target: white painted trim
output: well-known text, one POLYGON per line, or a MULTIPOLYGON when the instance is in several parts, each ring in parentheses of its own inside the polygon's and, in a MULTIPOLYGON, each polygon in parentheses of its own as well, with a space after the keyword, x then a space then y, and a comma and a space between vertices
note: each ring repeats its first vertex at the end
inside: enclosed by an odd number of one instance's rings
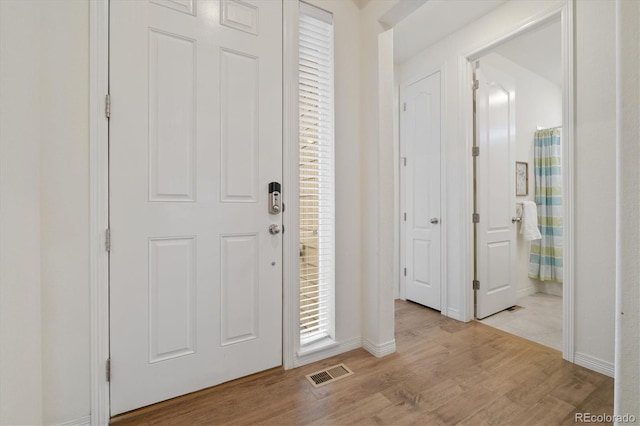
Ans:
POLYGON ((537 289, 535 287, 531 286, 523 289, 519 289, 517 293, 518 295, 517 294, 518 299, 519 299, 523 297, 529 296, 537 293, 537 289))
POLYGON ((320 352, 327 351, 335 347, 339 346, 338 342, 329 337, 325 337, 325 338, 303 346, 296 353, 298 358, 303 357, 320 352))
POLYGON ((92 420, 91 416, 86 416, 68 421, 58 424, 55 426, 87 426, 91 425, 91 420, 92 420))
POLYGON ((401 218, 402 209, 401 204, 401 172, 402 168, 400 152, 400 107, 400 87, 397 81, 397 68, 394 62, 393 79, 393 101, 392 105, 393 119, 393 158, 397 161, 394 161, 393 177, 394 187, 394 214, 393 223, 395 223, 393 241, 394 241, 393 266, 393 274, 394 280, 393 284, 394 290, 393 294, 394 300, 401 298, 401 284, 403 276, 400 265, 404 264, 403 251, 401 241, 401 237, 403 230, 403 222, 401 218))
POLYGON ((402 105, 404 101, 403 94, 410 82, 400 82, 398 89, 398 103, 397 107, 398 121, 398 147, 399 157, 398 155, 399 179, 397 185, 399 193, 399 204, 398 219, 400 224, 399 231, 399 260, 398 271, 400 288, 399 289, 399 298, 406 301, 406 276, 404 272, 407 263, 405 243, 406 243, 406 223, 404 220, 404 216, 406 201, 406 195, 404 182, 406 181, 406 169, 404 165, 404 160, 406 156, 401 130, 402 114, 402 105))
POLYGON ((447 311, 447 316, 450 318, 460 321, 466 322, 460 312, 460 310, 452 308, 449 308, 447 311))
POLYGON ((471 83, 473 76, 473 70, 470 62, 467 58, 460 56, 458 60, 459 79, 458 88, 460 98, 458 106, 461 119, 461 127, 465 143, 464 172, 467 185, 466 194, 466 211, 463 222, 463 235, 468 236, 464 242, 463 252, 467 260, 461 291, 463 301, 462 322, 468 322, 474 319, 474 296, 472 288, 472 281, 474 277, 473 261, 474 251, 474 229, 471 219, 473 211, 473 159, 471 153, 473 142, 473 106, 471 100, 473 95, 471 83), (471 297, 467 296, 471 291, 471 297))
POLYGON ((381 344, 375 344, 368 339, 364 338, 362 340, 362 347, 368 352, 376 357, 383 357, 392 354, 396 351, 396 346, 395 339, 381 344))
MULTIPOLYGON (((398 295, 401 300, 406 300, 406 277, 404 273, 404 269, 406 264, 406 251, 405 247, 406 223, 403 216, 405 209, 406 196, 405 192, 404 183, 406 179, 406 172, 403 163, 405 155, 402 149, 400 130, 398 129, 398 164, 399 170, 397 187, 399 196, 399 200, 398 204, 399 208, 398 212, 399 232, 399 263, 398 267, 399 287, 399 293, 398 295)), ((398 90, 398 103, 397 107, 398 121, 398 128, 400 127, 402 96, 401 94, 402 86, 398 90)))
POLYGON ((400 299, 406 300, 406 278, 404 274, 404 268, 406 264, 406 252, 405 248, 406 238, 406 223, 403 218, 406 202, 406 196, 404 182, 406 180, 405 169, 402 165, 402 160, 406 155, 406 149, 400 131, 401 127, 401 105, 404 101, 404 97, 407 87, 421 80, 428 78, 436 73, 440 73, 441 106, 441 123, 440 158, 441 176, 440 195, 441 203, 440 220, 441 224, 440 247, 441 254, 440 259, 440 280, 441 284, 440 293, 440 310, 443 315, 450 316, 448 306, 447 243, 447 213, 446 204, 447 184, 446 177, 447 173, 446 150, 445 106, 446 94, 446 65, 441 65, 431 70, 415 76, 400 83, 398 102, 398 133, 399 153, 398 162, 400 169, 400 181, 398 185, 400 196, 399 210, 397 216, 400 223, 400 234, 399 238, 400 252, 400 264, 398 269, 400 278, 400 299))
POLYGON ((89 244, 90 270, 89 285, 90 289, 91 345, 90 369, 91 373, 91 413, 90 423, 95 426, 108 424, 110 415, 109 384, 106 379, 105 368, 109 353, 109 306, 108 302, 109 290, 109 258, 105 248, 105 232, 108 225, 108 121, 105 116, 105 98, 108 88, 109 0, 93 0, 89 4, 90 32, 90 83, 89 122, 90 132, 89 145, 90 165, 89 170, 90 224, 89 244))
POLYGON ((615 371, 615 367, 613 363, 606 361, 600 359, 577 351, 574 355, 574 363, 585 368, 589 369, 613 378, 615 371))
POLYGON ((440 88, 441 111, 440 118, 441 135, 440 144, 440 228, 441 232, 440 237, 440 299, 440 310, 442 314, 449 316, 448 299, 449 286, 447 269, 448 267, 448 243, 448 234, 447 230, 449 226, 446 198, 447 193, 447 166, 446 147, 447 133, 445 115, 445 101, 447 97, 446 85, 447 75, 446 65, 442 65, 439 70, 441 87, 440 88))
MULTIPOLYGON (((489 42, 470 49, 462 55, 470 61, 477 59, 491 52, 498 46, 532 30, 540 27, 562 16, 566 8, 566 4, 559 6, 555 6, 547 10, 525 19, 501 36, 489 42)), ((572 2, 572 0, 565 0, 568 2, 572 2)))
POLYGON ((563 222, 564 242, 564 249, 563 288, 563 358, 568 361, 575 362, 574 317, 575 235, 574 227, 576 222, 575 195, 575 140, 574 53, 574 0, 568 0, 566 4, 561 10, 561 16, 563 75, 563 164, 564 214, 563 222))
POLYGON ((298 1, 283 1, 283 184, 283 200, 289 207, 283 214, 283 223, 286 231, 283 235, 283 366, 286 370, 300 365, 296 353, 299 346, 299 218, 298 207, 299 203, 298 132, 298 1))
MULTIPOLYGON (((574 267, 575 239, 574 234, 575 212, 575 200, 574 183, 575 179, 574 154, 575 139, 574 70, 574 35, 573 31, 574 11, 574 0, 567 0, 565 4, 550 9, 527 19, 510 31, 487 44, 475 48, 460 57, 459 69, 460 101, 462 117, 461 126, 470 130, 472 119, 468 116, 471 107, 463 107, 472 97, 467 63, 489 52, 495 47, 524 33, 559 17, 561 21, 563 58, 563 153, 564 209, 564 253, 563 300, 563 358, 574 363, 574 267)), ((464 295, 467 316, 473 317, 473 291, 469 285, 464 295)), ((468 177, 466 188, 468 196, 465 217, 472 217, 472 177, 468 177)), ((468 258, 473 259, 473 233, 470 229, 466 243, 468 258)), ((471 152, 472 134, 467 133, 466 138, 466 152, 471 152)), ((464 284, 471 283, 472 272, 464 284)), ((469 165, 471 155, 466 159, 469 165)))
POLYGON ((291 368, 295 368, 341 354, 362 347, 362 338, 357 337, 351 339, 333 344, 328 347, 318 351, 313 351, 305 355, 305 354, 295 358, 291 368))

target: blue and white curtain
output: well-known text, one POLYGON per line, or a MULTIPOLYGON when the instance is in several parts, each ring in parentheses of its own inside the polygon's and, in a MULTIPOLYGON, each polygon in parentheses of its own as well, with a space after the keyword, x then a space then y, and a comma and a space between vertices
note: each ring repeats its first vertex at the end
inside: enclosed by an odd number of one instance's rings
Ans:
POLYGON ((543 239, 531 241, 531 247, 529 267, 529 277, 543 281, 549 281, 562 282, 563 252, 563 224, 561 150, 561 129, 557 128, 536 131, 534 139, 535 177, 535 200, 538 211, 538 222, 543 239))

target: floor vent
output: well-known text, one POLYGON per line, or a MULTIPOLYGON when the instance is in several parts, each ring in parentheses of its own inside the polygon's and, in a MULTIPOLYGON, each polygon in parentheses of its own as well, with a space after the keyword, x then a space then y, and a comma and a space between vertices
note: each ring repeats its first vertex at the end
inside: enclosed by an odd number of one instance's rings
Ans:
POLYGON ((354 374, 350 369, 343 364, 337 364, 339 365, 332 366, 325 369, 305 376, 314 387, 319 387, 331 383, 348 376, 354 374))

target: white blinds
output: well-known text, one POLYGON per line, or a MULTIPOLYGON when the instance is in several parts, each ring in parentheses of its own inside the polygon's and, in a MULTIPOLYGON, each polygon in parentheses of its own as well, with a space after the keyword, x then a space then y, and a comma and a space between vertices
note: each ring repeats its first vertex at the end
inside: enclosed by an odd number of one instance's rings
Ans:
POLYGON ((299 134, 300 216, 300 340, 302 346, 328 336, 332 338, 334 297, 334 175, 334 80, 332 15, 325 11, 301 2, 299 13, 299 134))

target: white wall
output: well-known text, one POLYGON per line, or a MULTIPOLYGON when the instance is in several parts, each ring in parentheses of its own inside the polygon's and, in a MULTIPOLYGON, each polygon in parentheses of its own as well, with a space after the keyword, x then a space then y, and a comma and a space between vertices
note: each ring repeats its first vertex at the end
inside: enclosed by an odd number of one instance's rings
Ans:
POLYGON ((37 3, 29 1, 4 1, 0 2, 0 424, 38 424, 42 422, 42 358, 41 335, 40 242, 40 88, 40 9, 37 3))
MULTIPOLYGON (((575 284, 575 338, 576 362, 612 372, 613 354, 613 324, 614 292, 613 282, 615 261, 614 247, 615 223, 615 162, 613 145, 615 126, 614 98, 615 94, 613 1, 595 0, 587 2, 576 2, 575 24, 576 38, 576 128, 575 189, 577 219, 576 223, 575 284)), ((458 105, 458 86, 459 58, 514 30, 534 16, 539 15, 564 3, 560 1, 520 1, 506 3, 462 30, 444 39, 401 65, 400 82, 407 81, 442 67, 445 71, 445 101, 446 175, 448 196, 446 202, 447 216, 444 221, 449 237, 447 260, 449 316, 467 319, 469 306, 463 306, 463 292, 469 291, 470 277, 464 243, 469 236, 462 224, 467 223, 465 194, 468 175, 461 172, 469 162, 470 156, 465 147, 465 141, 468 136, 460 127, 462 106, 458 105)))
MULTIPOLYGON (((486 63, 503 71, 514 79, 515 85, 516 148, 516 161, 528 162, 529 182, 528 196, 516 197, 517 202, 525 200, 533 201, 535 193, 534 160, 534 133, 539 127, 546 128, 562 125, 562 89, 548 80, 496 53, 491 53, 480 59, 481 64, 486 63)), ((530 243, 524 240, 519 231, 521 226, 518 226, 516 253, 516 280, 518 291, 518 296, 522 297, 540 291, 538 281, 528 277, 530 243)), ((558 286, 560 293, 555 295, 561 295, 562 289, 558 286)), ((508 167, 515 167, 512 163, 508 167)))
POLYGON ((616 364, 614 412, 619 415, 636 414, 636 424, 640 424, 640 217, 640 146, 638 142, 640 138, 639 118, 640 114, 640 3, 617 0, 618 38, 617 43, 618 63, 619 67, 617 72, 618 122, 617 154, 618 170, 617 253, 618 257, 617 272, 616 333, 616 364))
POLYGON ((393 48, 386 35, 379 47, 379 36, 387 29, 378 21, 382 15, 396 4, 397 0, 371 1, 362 11, 360 53, 361 73, 357 80, 361 87, 362 165, 361 179, 362 209, 362 237, 361 241, 363 290, 362 329, 364 347, 372 353, 381 356, 395 351, 393 294, 395 285, 393 273, 396 248, 393 243, 395 230, 394 217, 394 196, 395 185, 393 181, 395 160, 393 154, 393 116, 380 117, 380 110, 391 112, 389 103, 393 95, 393 87, 380 86, 379 81, 392 84, 386 59, 393 48), (379 59, 380 54, 384 55, 381 70, 379 59), (378 99, 382 93, 385 99, 378 99))
POLYGON ((576 45, 576 84, 575 187, 576 197, 575 248, 575 342, 576 362, 583 364, 607 365, 613 372, 614 352, 615 248, 615 177, 616 171, 615 148, 615 25, 614 2, 605 0, 593 0, 587 2, 577 1, 575 11, 576 45))
POLYGON ((89 414, 90 398, 90 338, 88 229, 89 225, 88 116, 89 87, 88 64, 88 2, 74 2, 65 0, 41 1, 42 23, 40 29, 42 35, 41 92, 41 187, 41 257, 43 381, 43 417, 45 424, 58 424, 71 419, 79 419, 89 414))
POLYGON ((1 94, 2 189, 1 244, 2 338, 0 424, 55 424, 88 417, 90 409, 89 354, 88 226, 88 3, 57 0, 35 1, 0 1, 2 57, 1 94))

